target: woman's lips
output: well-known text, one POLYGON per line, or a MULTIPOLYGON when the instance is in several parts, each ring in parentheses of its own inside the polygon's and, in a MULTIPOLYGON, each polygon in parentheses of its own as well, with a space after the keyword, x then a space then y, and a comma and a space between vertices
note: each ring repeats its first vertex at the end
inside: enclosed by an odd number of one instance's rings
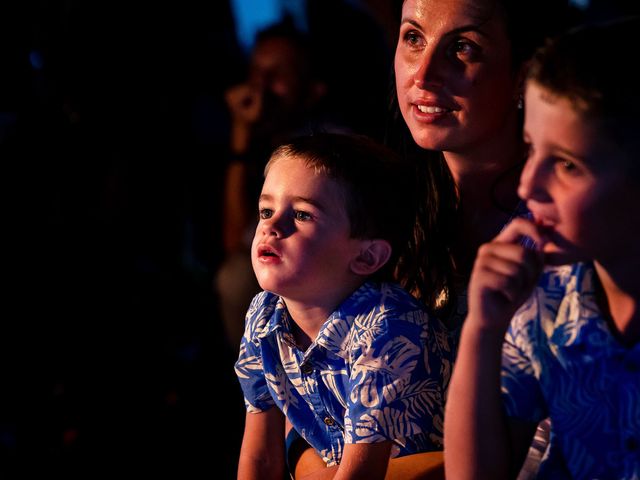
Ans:
POLYGON ((413 115, 419 122, 430 123, 440 121, 450 116, 453 111, 453 109, 441 104, 431 103, 412 103, 412 109, 413 115))

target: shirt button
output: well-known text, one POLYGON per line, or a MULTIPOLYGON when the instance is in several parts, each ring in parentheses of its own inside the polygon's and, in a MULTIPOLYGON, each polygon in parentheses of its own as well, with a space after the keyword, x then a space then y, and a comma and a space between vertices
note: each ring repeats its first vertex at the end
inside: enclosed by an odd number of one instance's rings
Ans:
POLYGON ((302 365, 301 368, 302 373, 306 374, 307 375, 311 374, 313 371, 313 367, 312 365, 307 363, 307 364, 302 365))
POLYGON ((335 424, 335 420, 331 417, 328 416, 324 418, 324 423, 328 426, 332 426, 335 424))

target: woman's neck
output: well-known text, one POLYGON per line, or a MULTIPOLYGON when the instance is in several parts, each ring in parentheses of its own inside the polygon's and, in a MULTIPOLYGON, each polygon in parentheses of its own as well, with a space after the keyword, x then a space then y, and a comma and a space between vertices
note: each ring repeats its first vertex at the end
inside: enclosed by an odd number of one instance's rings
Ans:
POLYGON ((632 346, 640 342, 640 281, 637 273, 640 266, 640 261, 635 260, 638 256, 630 258, 614 267, 606 267, 598 262, 593 262, 604 294, 604 301, 600 306, 609 313, 615 336, 625 345, 632 346))
POLYGON ((463 273, 470 269, 479 246, 495 237, 512 216, 519 204, 517 188, 524 157, 523 145, 515 139, 508 144, 504 140, 499 146, 493 147, 488 144, 485 148, 479 147, 470 152, 460 153, 444 152, 444 157, 455 181, 460 203, 460 214, 458 231, 452 245, 458 272, 463 273))
POLYGON ((460 201, 470 209, 487 209, 494 205, 495 201, 504 201, 505 206, 509 207, 517 202, 517 188, 520 170, 519 166, 523 165, 525 158, 524 146, 514 131, 495 136, 492 140, 479 144, 475 144, 460 152, 443 152, 445 160, 451 172, 460 196, 460 201))

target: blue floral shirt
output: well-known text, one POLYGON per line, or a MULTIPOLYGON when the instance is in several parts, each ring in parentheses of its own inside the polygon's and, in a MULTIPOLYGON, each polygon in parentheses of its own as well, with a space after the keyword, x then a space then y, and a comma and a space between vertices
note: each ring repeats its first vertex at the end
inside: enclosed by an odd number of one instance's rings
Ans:
POLYGON ((246 317, 246 327, 235 369, 243 391, 248 412, 260 412, 275 406, 281 409, 299 434, 318 451, 329 467, 341 463, 344 443, 373 443, 389 440, 393 442, 392 457, 425 451, 440 450, 442 445, 444 399, 453 361, 446 330, 437 319, 429 318, 422 305, 398 285, 386 283, 378 284, 369 282, 363 285, 338 307, 324 323, 316 339, 305 352, 297 348, 291 332, 291 319, 282 298, 270 292, 263 292, 254 297, 246 317))
POLYGON ((640 479, 640 344, 627 348, 616 341, 597 305, 594 284, 595 272, 591 264, 577 264, 546 269, 534 294, 516 314, 506 335, 503 353, 502 386, 504 402, 508 415, 526 421, 537 422, 547 416, 551 418, 550 446, 541 466, 538 478, 614 479, 640 479))

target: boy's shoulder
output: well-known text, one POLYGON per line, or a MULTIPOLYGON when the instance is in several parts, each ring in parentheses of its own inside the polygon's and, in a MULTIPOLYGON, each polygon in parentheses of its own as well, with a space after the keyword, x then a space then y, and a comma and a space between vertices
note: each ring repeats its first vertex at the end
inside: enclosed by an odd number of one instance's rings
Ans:
MULTIPOLYGON (((424 338, 431 337, 432 324, 440 322, 431 322, 425 306, 411 295, 398 284, 386 282, 374 282, 370 281, 362 285, 335 310, 321 329, 318 336, 317 343, 344 358, 353 358, 354 352, 357 356, 362 349, 381 348, 386 345, 394 345, 400 338, 406 347, 407 343, 415 344, 417 349, 424 348, 424 338)), ((446 336, 442 334, 438 338, 446 336)))
POLYGON ((398 284, 390 282, 367 282, 355 292, 334 312, 334 316, 349 320, 351 327, 362 330, 372 330, 381 335, 390 334, 406 328, 413 328, 417 325, 423 328, 429 324, 432 317, 424 304, 416 299, 398 284))
POLYGON ((426 309, 426 307, 402 287, 398 283, 392 282, 376 282, 370 281, 366 283, 352 295, 352 299, 360 296, 369 298, 371 304, 383 304, 389 307, 400 309, 426 309))
POLYGON ((419 313, 421 316, 428 317, 427 307, 416 299, 397 283, 389 282, 367 282, 357 290, 340 306, 340 310, 345 314, 354 316, 376 314, 383 318, 395 318, 411 312, 419 313))
POLYGON ((274 329, 278 322, 279 312, 286 308, 280 296, 268 291, 262 291, 254 296, 247 311, 245 319, 245 331, 244 335, 247 340, 253 341, 266 335, 274 329))

